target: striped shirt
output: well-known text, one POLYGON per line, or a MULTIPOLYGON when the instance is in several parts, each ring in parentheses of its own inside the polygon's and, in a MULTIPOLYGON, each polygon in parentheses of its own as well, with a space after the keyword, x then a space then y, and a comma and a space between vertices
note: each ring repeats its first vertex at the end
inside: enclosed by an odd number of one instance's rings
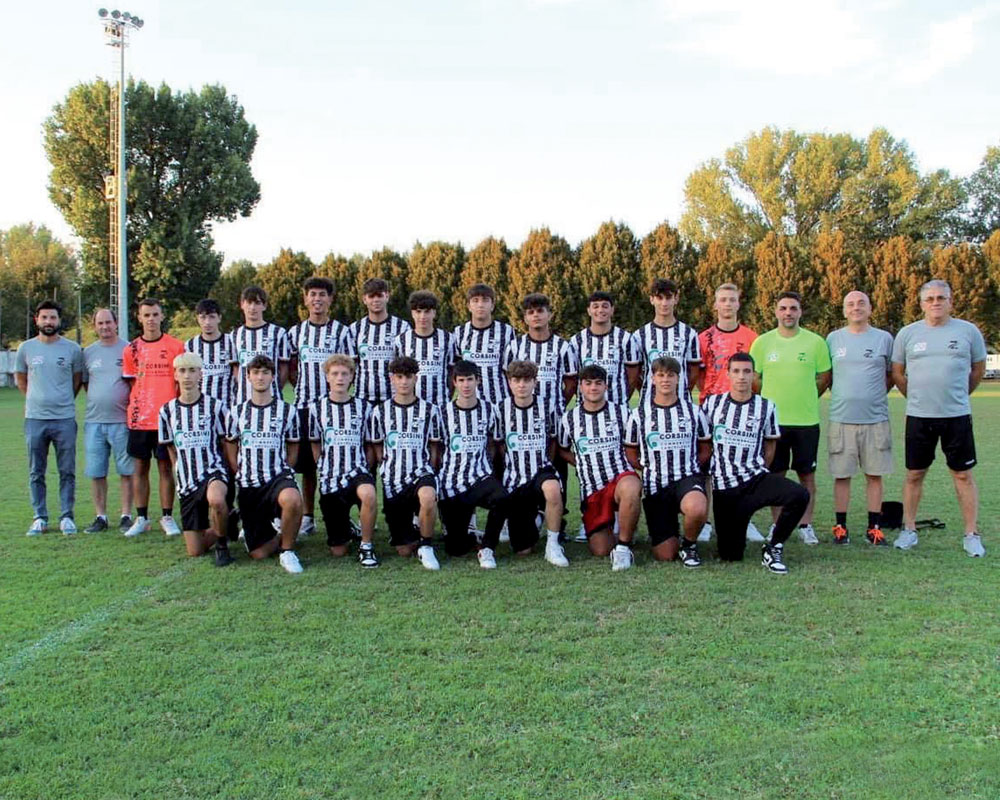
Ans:
POLYGON ((223 457, 220 440, 226 434, 228 413, 220 401, 203 393, 195 403, 185 404, 178 398, 170 400, 160 409, 158 425, 160 443, 174 446, 176 453, 174 468, 177 491, 182 497, 194 492, 207 477, 212 476, 228 483, 228 474, 223 457))
POLYGON ((605 487, 617 476, 626 471, 632 471, 624 454, 625 428, 629 413, 627 406, 606 402, 598 411, 587 411, 581 402, 563 414, 559 434, 560 447, 574 452, 582 500, 605 487))
POLYGON ((295 385, 295 404, 297 408, 305 408, 328 392, 327 382, 323 370, 323 364, 329 356, 338 353, 355 356, 355 349, 349 328, 338 321, 331 320, 324 324, 316 324, 306 320, 288 329, 289 348, 291 357, 297 360, 297 379, 295 385))
POLYGON ((246 366, 256 355, 265 355, 273 361, 275 369, 271 390, 274 397, 280 397, 281 391, 279 384, 279 362, 287 362, 291 356, 287 332, 279 326, 270 322, 266 322, 260 326, 252 328, 245 325, 241 326, 231 333, 234 363, 238 364, 238 371, 234 383, 232 401, 233 405, 241 404, 249 400, 251 392, 246 366))
POLYGON ((646 494, 653 494, 687 477, 701 473, 697 457, 698 441, 712 438, 704 412, 686 396, 669 406, 658 405, 654 402, 643 404, 631 410, 626 429, 625 445, 638 447, 640 462, 643 468, 643 489, 646 494))
POLYGON ((626 369, 627 365, 632 366, 641 364, 642 357, 635 339, 625 329, 615 326, 607 334, 595 334, 587 327, 574 336, 571 342, 575 349, 581 368, 593 364, 600 366, 606 370, 608 375, 607 390, 607 400, 612 403, 627 403, 630 395, 626 369))
POLYGON ((503 370, 503 359, 508 347, 517 338, 514 330, 509 324, 496 320, 487 328, 476 328, 471 321, 456 327, 453 333, 460 358, 470 361, 480 368, 480 394, 483 399, 494 405, 508 395, 508 389, 503 370))
POLYGON ((349 328, 356 346, 359 362, 355 385, 355 394, 373 403, 379 403, 390 398, 392 394, 389 378, 388 365, 393 358, 395 351, 394 346, 396 338, 405 331, 410 329, 409 323, 395 316, 390 316, 381 322, 373 322, 366 316, 355 322, 349 328))
POLYGON ((499 404, 494 419, 493 439, 504 444, 504 487, 511 492, 533 480, 541 469, 553 469, 549 456, 551 441, 557 437, 558 423, 554 408, 544 404, 536 398, 529 407, 519 407, 512 397, 507 397, 499 404))
POLYGON ((199 335, 186 341, 184 345, 185 351, 199 355, 203 361, 201 390, 205 394, 216 399, 228 410, 232 394, 232 365, 235 360, 230 334, 225 334, 213 341, 208 341, 199 335))
POLYGON ((369 419, 368 441, 383 444, 383 457, 379 468, 386 498, 390 498, 404 491, 422 477, 434 477, 434 470, 431 464, 428 443, 441 440, 441 419, 438 407, 422 399, 418 398, 406 405, 401 405, 393 399, 387 400, 375 407, 369 419))
POLYGON ((413 329, 406 330, 398 336, 395 342, 395 355, 411 357, 417 361, 419 366, 415 390, 417 396, 439 407, 443 407, 450 400, 451 390, 449 382, 449 375, 456 359, 456 348, 454 338, 450 332, 437 327, 430 335, 421 336, 413 329))
POLYGON ((525 334, 518 337, 509 345, 504 361, 504 368, 513 361, 531 361, 537 365, 538 371, 535 394, 547 405, 551 405, 559 415, 565 407, 563 392, 563 378, 575 376, 578 371, 576 354, 572 344, 554 334, 544 341, 537 341, 525 334))
POLYGON ((768 472, 763 453, 763 439, 777 439, 780 435, 774 403, 758 395, 752 395, 747 401, 735 401, 730 393, 709 396, 702 407, 709 423, 713 441, 712 478, 715 489, 733 489, 745 483, 757 475, 768 472))
POLYGON ((645 367, 643 384, 640 396, 644 402, 651 396, 652 362, 660 357, 667 356, 675 358, 681 365, 678 387, 678 395, 683 396, 693 388, 688 386, 687 365, 701 363, 700 347, 697 333, 692 327, 681 321, 676 321, 672 326, 664 327, 650 321, 632 335, 645 367))
POLYGON ((309 440, 320 443, 321 452, 317 465, 321 494, 331 494, 347 487, 352 480, 360 475, 371 475, 364 449, 364 441, 371 412, 370 404, 360 398, 353 397, 343 402, 338 402, 325 395, 309 406, 309 440))
POLYGON ((481 480, 491 475, 492 471, 487 445, 495 425, 492 406, 483 400, 479 400, 475 406, 467 409, 459 407, 455 402, 447 403, 441 411, 442 425, 443 459, 439 480, 439 494, 442 499, 463 493, 481 480))
POLYGON ((286 457, 286 442, 296 442, 300 440, 299 419, 295 407, 275 397, 269 404, 260 406, 249 400, 233 407, 229 420, 227 439, 239 443, 237 482, 240 487, 260 487, 266 485, 281 474, 292 472, 286 457))

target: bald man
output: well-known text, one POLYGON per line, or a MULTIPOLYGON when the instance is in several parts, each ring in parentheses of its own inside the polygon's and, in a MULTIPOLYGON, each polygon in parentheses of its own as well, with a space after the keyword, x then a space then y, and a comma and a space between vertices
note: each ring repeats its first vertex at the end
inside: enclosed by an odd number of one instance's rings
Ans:
POLYGON ((883 494, 883 476, 892 472, 893 464, 887 394, 892 385, 891 364, 893 341, 891 334, 869 325, 872 309, 868 295, 859 291, 851 291, 844 297, 843 312, 847 325, 827 335, 832 365, 832 388, 828 432, 829 469, 834 480, 835 525, 832 530, 833 543, 845 545, 850 542, 847 524, 851 479, 859 469, 865 474, 868 515, 866 539, 871 545, 886 546, 886 540, 881 530, 881 509, 883 494))

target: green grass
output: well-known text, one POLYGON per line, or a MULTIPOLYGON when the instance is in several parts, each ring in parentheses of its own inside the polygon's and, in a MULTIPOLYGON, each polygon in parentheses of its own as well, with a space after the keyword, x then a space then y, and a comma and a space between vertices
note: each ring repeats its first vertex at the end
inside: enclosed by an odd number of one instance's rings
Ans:
MULTIPOLYGON (((957 506, 943 462, 932 468, 921 516, 940 516, 949 528, 924 534, 917 550, 787 546, 788 578, 766 575, 755 557, 734 566, 711 560, 697 573, 651 562, 644 546, 638 548, 636 569, 619 575, 570 544, 571 569, 557 572, 537 558, 514 561, 502 550, 499 570, 484 574, 472 559, 447 561, 436 575, 388 554, 380 529, 382 568, 363 573, 352 559, 334 562, 319 535, 303 545, 304 575, 289 577, 272 561, 215 569, 208 559, 184 559, 182 543, 154 533, 129 542, 116 535, 24 537, 30 519, 19 395, 0 391, 0 557, 0 798, 541 798, 997 798, 1000 794, 1000 640, 997 446, 1000 442, 1000 391, 986 386, 974 400, 986 560, 969 560, 961 550, 957 506)), ((831 516, 831 489, 821 456, 817 529, 826 534, 831 516)), ((859 540, 865 517, 858 484, 850 522, 859 540)), ((93 513, 81 479, 77 521, 86 525, 93 513)), ((902 400, 892 399, 899 460, 902 400)), ((888 483, 888 497, 898 499, 901 467, 888 483)))

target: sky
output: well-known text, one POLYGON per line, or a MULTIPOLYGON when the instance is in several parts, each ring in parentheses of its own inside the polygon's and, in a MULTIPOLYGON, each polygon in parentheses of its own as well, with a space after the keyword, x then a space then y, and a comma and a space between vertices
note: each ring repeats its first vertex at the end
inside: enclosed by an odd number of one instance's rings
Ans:
MULTIPOLYGON (((427 3, 374 0, 270 4, 139 0, 122 7, 146 20, 126 54, 131 76, 179 90, 220 83, 239 100, 260 135, 251 168, 261 187, 261 200, 250 217, 214 227, 216 244, 227 260, 270 261, 283 246, 304 251, 317 261, 329 253, 365 253, 387 246, 406 252, 418 241, 458 241, 469 248, 490 234, 516 247, 533 228, 547 226, 576 245, 609 219, 625 222, 641 236, 665 219, 676 225, 683 211, 684 180, 697 166, 765 126, 865 136, 876 126, 909 143, 923 171, 945 168, 960 176, 973 172, 989 146, 1000 144, 1000 102, 995 60, 1000 30, 1000 2, 909 2, 889 0, 438 0, 427 3)), ((46 225, 67 242, 74 236, 46 195, 49 170, 42 143, 41 123, 75 84, 113 75, 113 50, 105 46, 96 3, 52 0, 41 14, 10 15, 0 40, 0 229, 30 221, 46 225)))

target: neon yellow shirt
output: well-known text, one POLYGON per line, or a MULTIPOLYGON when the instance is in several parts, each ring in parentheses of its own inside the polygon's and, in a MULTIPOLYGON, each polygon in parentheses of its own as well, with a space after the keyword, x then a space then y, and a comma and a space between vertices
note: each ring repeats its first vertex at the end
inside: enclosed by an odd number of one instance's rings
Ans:
POLYGON ((751 344, 750 353, 755 363, 755 371, 762 376, 761 395, 775 403, 779 425, 806 426, 820 424, 819 403, 816 387, 816 375, 831 370, 831 361, 827 344, 823 338, 813 332, 800 328, 794 337, 782 337, 776 328, 761 335, 751 344))

